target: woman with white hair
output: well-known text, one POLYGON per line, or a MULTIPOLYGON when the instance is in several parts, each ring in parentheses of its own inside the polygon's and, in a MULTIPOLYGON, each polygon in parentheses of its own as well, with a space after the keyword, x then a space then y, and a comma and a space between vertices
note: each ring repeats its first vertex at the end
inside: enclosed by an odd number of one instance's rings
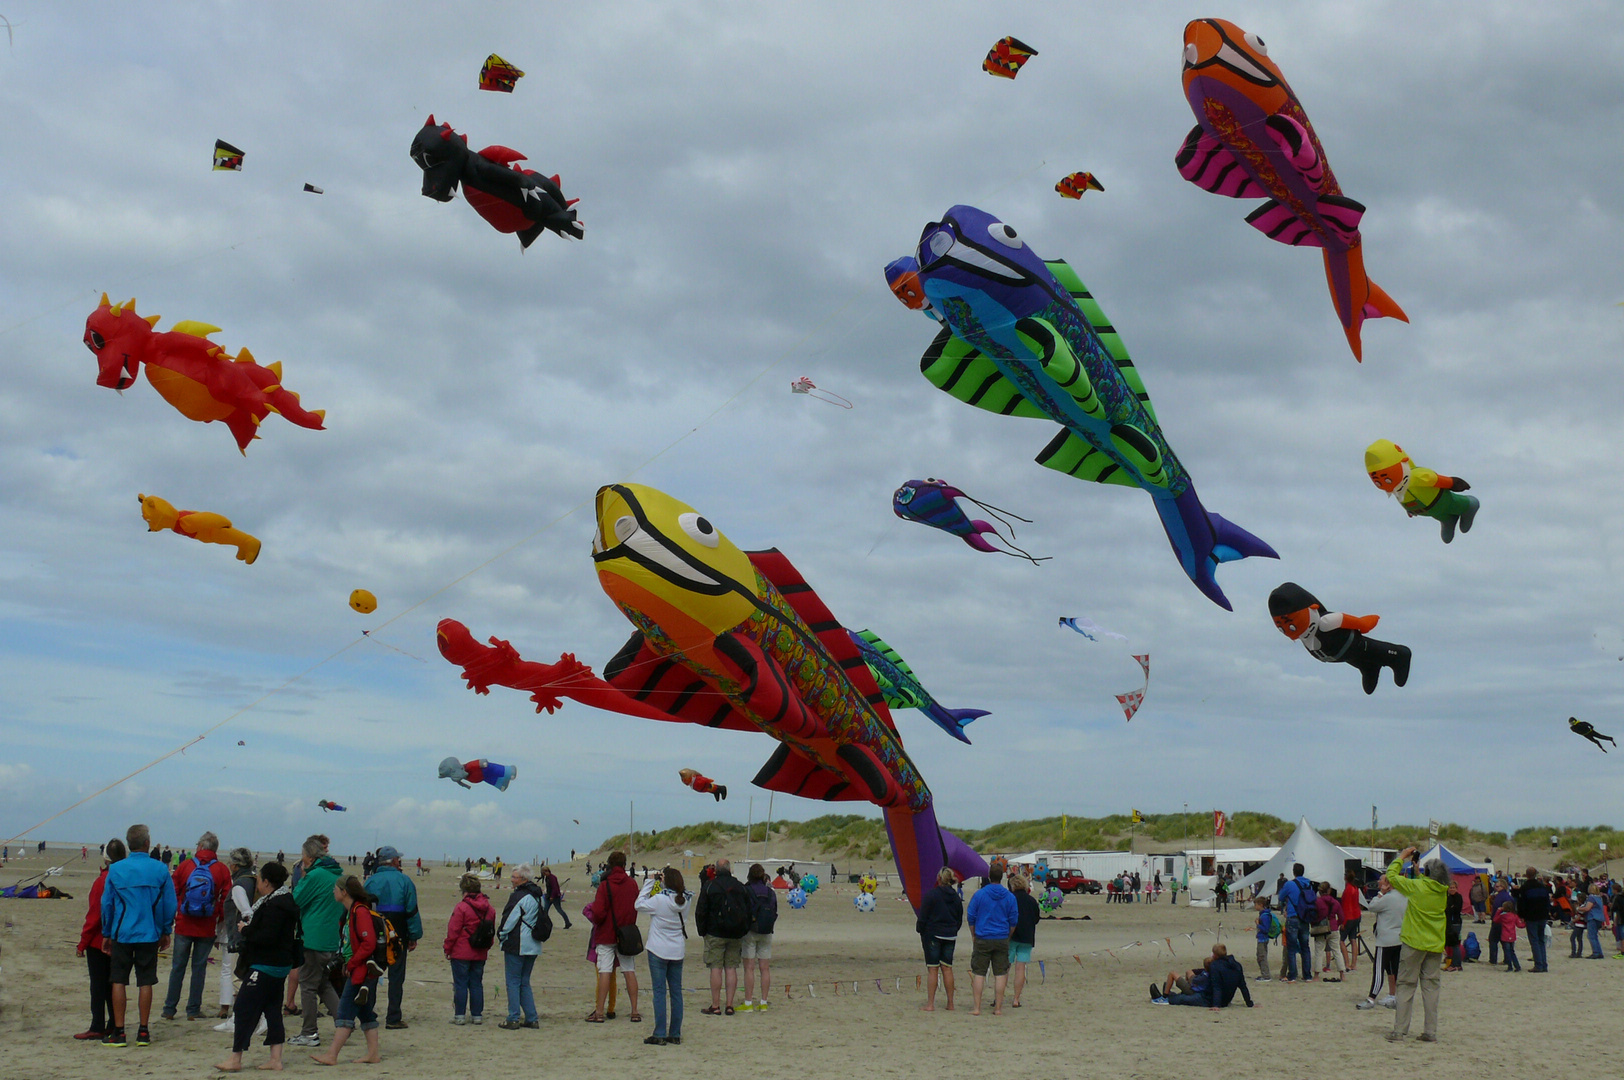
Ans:
POLYGON ((1389 1041, 1400 1042, 1408 1035, 1416 991, 1420 990, 1424 1013, 1424 1030, 1418 1041, 1437 1042, 1437 1019, 1446 923, 1446 908, 1451 876, 1441 859, 1431 859, 1422 867, 1419 878, 1404 875, 1405 863, 1413 865, 1419 849, 1412 846, 1400 852, 1385 874, 1393 890, 1405 896, 1407 902, 1400 932, 1401 949, 1397 985, 1394 1029, 1386 1036, 1389 1041))
POLYGON ((531 986, 531 977, 536 960, 542 954, 542 942, 536 935, 536 927, 542 917, 543 892, 534 882, 534 871, 530 864, 521 864, 513 868, 510 876, 513 892, 505 905, 499 925, 498 936, 502 943, 508 1004, 508 1017, 498 1026, 503 1029, 539 1028, 539 1019, 531 986))

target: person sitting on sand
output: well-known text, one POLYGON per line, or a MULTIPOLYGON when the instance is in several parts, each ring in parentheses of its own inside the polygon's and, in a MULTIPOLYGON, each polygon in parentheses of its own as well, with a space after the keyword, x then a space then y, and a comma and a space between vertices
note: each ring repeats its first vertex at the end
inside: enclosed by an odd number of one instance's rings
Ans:
POLYGON ((1153 998, 1153 1004, 1178 1005, 1204 1005, 1213 1011, 1228 1007, 1238 990, 1248 1008, 1256 1007, 1247 987, 1244 971, 1239 961, 1229 955, 1227 947, 1221 943, 1214 945, 1212 954, 1205 963, 1208 977, 1205 987, 1199 992, 1167 995, 1159 999, 1153 998))
POLYGON ((270 1048, 270 1061, 261 1069, 281 1071, 283 1047, 286 1038, 281 1009, 285 980, 292 969, 300 912, 287 883, 289 874, 285 866, 270 861, 262 867, 255 885, 257 899, 236 926, 241 938, 236 969, 243 974, 243 986, 236 999, 232 1051, 226 1061, 213 1066, 221 1072, 241 1072, 243 1058, 262 1016, 266 1024, 265 1044, 270 1048))
POLYGON ((1177 995, 1204 995, 1210 978, 1210 965, 1213 959, 1209 956, 1203 960, 1201 967, 1187 970, 1182 974, 1171 970, 1159 987, 1153 982, 1150 986, 1150 995, 1153 1003, 1161 999, 1167 999, 1177 995))

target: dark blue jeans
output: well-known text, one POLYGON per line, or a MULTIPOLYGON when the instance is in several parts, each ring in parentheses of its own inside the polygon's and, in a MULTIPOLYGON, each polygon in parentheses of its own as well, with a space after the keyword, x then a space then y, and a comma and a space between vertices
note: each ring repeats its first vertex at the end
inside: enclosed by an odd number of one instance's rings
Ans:
POLYGON ((539 1022, 530 981, 537 955, 523 956, 504 952, 505 977, 508 1006, 508 1022, 520 1022, 522 1012, 524 1021, 532 1023, 539 1022))
POLYGON ((370 977, 364 984, 357 985, 346 978, 334 1020, 335 1027, 355 1028, 358 1020, 362 1032, 377 1028, 379 1024, 376 1010, 378 977, 370 977), (360 985, 364 985, 368 990, 368 1000, 366 1005, 357 1007, 356 998, 360 985))
POLYGON ((1515 952, 1515 942, 1502 942, 1501 947, 1506 965, 1508 971, 1521 971, 1521 966, 1515 952))
POLYGON ((191 986, 187 997, 186 1016, 202 1016, 202 996, 207 980, 207 961, 214 942, 214 937, 194 937, 176 934, 173 939, 172 966, 162 1015, 169 1018, 176 1014, 188 963, 191 970, 191 986))
POLYGON ((388 1004, 385 1019, 387 1023, 397 1023, 402 1021, 402 1003, 408 952, 403 948, 397 961, 387 969, 387 988, 388 1004))
POLYGON ((1297 962, 1300 954, 1304 981, 1314 978, 1314 965, 1310 940, 1310 927, 1293 915, 1288 915, 1284 934, 1287 959, 1287 979, 1297 979, 1297 962))
MULTIPOLYGON (((1599 934, 1603 924, 1597 922, 1588 922, 1588 935, 1592 952, 1591 958, 1600 958, 1604 956, 1600 943, 1599 934)), ((175 983, 172 975, 172 988, 175 983)))
POLYGON ((1166 999, 1169 1005, 1180 1005, 1206 1007, 1209 1003, 1205 995, 1196 993, 1170 994, 1166 999))
POLYGON ((549 908, 556 912, 558 917, 562 918, 566 929, 571 928, 571 923, 568 914, 565 910, 561 899, 548 898, 544 903, 542 911, 547 911, 549 908))
POLYGON ((476 1018, 483 1015, 484 996, 483 975, 486 961, 452 959, 454 1014, 460 1018, 467 1012, 476 1018))
POLYGON ((650 951, 647 955, 653 988, 654 1037, 680 1038, 683 1015, 682 960, 667 961, 650 951), (670 1023, 667 1029, 667 990, 669 984, 670 994, 670 1023))
POLYGON ((1526 923, 1533 966, 1534 970, 1545 970, 1547 966, 1546 943, 1545 937, 1547 921, 1541 920, 1527 920, 1526 923))

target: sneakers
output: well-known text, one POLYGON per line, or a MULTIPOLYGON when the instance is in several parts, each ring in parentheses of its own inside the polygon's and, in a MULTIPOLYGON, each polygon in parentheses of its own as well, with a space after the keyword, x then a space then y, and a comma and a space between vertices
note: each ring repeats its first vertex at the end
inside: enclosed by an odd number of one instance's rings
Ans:
POLYGON ((127 1046, 126 1034, 124 1028, 117 1028, 107 1033, 101 1040, 101 1045, 119 1048, 123 1048, 127 1046))
POLYGON ((746 1001, 737 1006, 736 1012, 751 1012, 755 1011, 755 1005, 748 1001, 746 1001))
POLYGON ((1434 1035, 1424 1033, 1416 1038, 1418 1042, 1433 1043, 1437 1042, 1437 1037, 1434 1035))
POLYGON ((1406 1038, 1405 1034, 1395 1031, 1388 1031, 1385 1036, 1387 1041, 1396 1043, 1401 1042, 1406 1038))
POLYGON ((309 1035, 301 1034, 288 1039, 288 1044, 292 1046, 311 1048, 321 1046, 321 1040, 319 1034, 311 1034, 309 1035))
POLYGON ((454 1025, 459 1026, 463 1026, 467 1025, 468 1021, 466 1017, 462 1015, 455 1015, 450 1022, 454 1025))
POLYGON ((358 987, 354 996, 354 1003, 357 1009, 365 1008, 369 1004, 371 997, 371 988, 364 984, 358 987))
POLYGON ((1253 981, 1258 982, 1268 982, 1272 981, 1271 977, 1264 975, 1256 976, 1253 981))
POLYGON ((402 1019, 389 1021, 384 1025, 387 1030, 403 1030, 408 1028, 409 1024, 402 1019))
POLYGON ((1158 998, 1150 1002, 1154 1005, 1159 1006, 1168 1006, 1169 1004, 1166 998, 1158 998))
POLYGON ((518 1030, 522 1028, 523 1024, 516 1020, 504 1020, 497 1026, 503 1030, 518 1030))
POLYGON ((539 1029, 541 1026, 538 1019, 534 1021, 526 1021, 521 1024, 522 1028, 527 1029, 539 1029))
POLYGON ((668 1037, 663 1041, 667 1045, 680 1045, 682 1041, 680 1037, 668 1037))
POLYGON ((145 1024, 138 1028, 138 1033, 136 1041, 137 1047, 147 1047, 151 1045, 151 1036, 148 1028, 145 1024))
POLYGON ((470 1023, 474 1025, 483 1025, 483 1017, 478 1015, 470 1017, 470 1023))
POLYGON ((1388 1009, 1396 1009, 1396 996, 1392 995, 1386 995, 1379 1000, 1379 1004, 1388 1009))
POLYGON ((1377 1002, 1373 999, 1367 998, 1356 1003, 1357 1010, 1368 1010, 1377 1007, 1377 1002))
POLYGON ((98 1031, 93 1029, 73 1035, 74 1040, 85 1041, 94 1040, 99 1041, 104 1040, 107 1034, 107 1031, 98 1031))
POLYGON ((653 1036, 651 1035, 643 1040, 646 1045, 652 1045, 657 1046, 664 1045, 666 1041, 665 1037, 653 1036))
POLYGON ((760 1013, 764 1013, 768 1011, 769 1006, 767 1001, 764 999, 757 1002, 756 1011, 760 1013))

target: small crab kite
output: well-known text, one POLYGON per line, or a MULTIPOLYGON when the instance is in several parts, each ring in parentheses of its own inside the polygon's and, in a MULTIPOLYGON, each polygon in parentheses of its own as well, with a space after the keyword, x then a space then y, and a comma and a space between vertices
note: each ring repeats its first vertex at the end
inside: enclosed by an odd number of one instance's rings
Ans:
POLYGON ((1597 732, 1589 722, 1581 721, 1574 717, 1569 717, 1570 730, 1590 741, 1606 754, 1607 748, 1601 744, 1605 741, 1611 743, 1616 747, 1618 742, 1613 738, 1597 732))
POLYGON ((515 88, 516 81, 524 76, 524 72, 506 61, 493 52, 485 61, 481 69, 479 81, 479 89, 485 91, 512 93, 515 88))
POLYGON ((852 409, 854 405, 850 401, 841 396, 820 388, 807 377, 803 376, 790 384, 792 393, 806 395, 818 400, 839 406, 846 409, 852 409))
POLYGON ((262 422, 273 413, 303 428, 323 430, 325 410, 305 411, 297 393, 283 388, 281 362, 261 367, 246 347, 234 358, 207 337, 221 328, 197 321, 183 320, 164 333, 153 330, 160 316, 138 316, 133 298, 125 304, 112 305, 104 292, 99 306, 87 319, 83 341, 99 361, 98 385, 122 391, 134 383, 144 362, 148 381, 166 401, 189 419, 201 422, 223 421, 244 454, 262 422))
POLYGON ((1052 557, 1033 557, 1012 542, 1015 530, 1010 518, 1030 524, 1031 520, 976 500, 948 482, 934 478, 908 480, 893 493, 893 511, 899 518, 920 523, 958 536, 969 546, 979 551, 1001 553, 1027 559, 1035 564, 1052 557), (980 519, 971 519, 958 502, 959 498, 967 501, 996 518, 1009 530, 1010 538, 1005 538, 995 525, 980 519), (988 536, 996 537, 1011 550, 998 547, 988 540, 988 536))
POLYGON ((1125 713, 1127 721, 1131 721, 1136 713, 1142 705, 1145 694, 1148 690, 1149 664, 1150 658, 1148 654, 1134 654, 1133 658, 1140 664, 1144 674, 1144 684, 1141 690, 1115 696, 1125 713))
POLYGON ((1062 197, 1079 201, 1087 190, 1104 191, 1103 187, 1091 172, 1076 172, 1063 178, 1055 184, 1055 189, 1062 197))
POLYGON ((179 510, 161 497, 137 494, 142 516, 151 532, 169 530, 205 543, 219 544, 236 547, 238 560, 250 565, 256 560, 261 548, 261 540, 233 527, 229 519, 217 513, 179 510))
POLYGON ((679 778, 684 785, 697 793, 707 793, 712 794, 715 801, 724 801, 727 797, 727 787, 716 783, 711 779, 690 768, 684 768, 679 771, 679 778))
POLYGON ((1102 637, 1107 637, 1118 640, 1128 640, 1126 636, 1116 632, 1105 629, 1086 616, 1077 617, 1059 617, 1058 625, 1069 628, 1091 641, 1097 641, 1102 637))
POLYGON ((1006 36, 998 41, 988 52, 983 63, 983 70, 997 77, 1013 80, 1027 61, 1032 57, 1038 55, 1037 51, 1012 36, 1006 36))
POLYGON ((516 778, 517 770, 515 766, 504 766, 482 758, 460 763, 457 758, 449 756, 439 764, 438 777, 450 779, 467 790, 474 783, 486 783, 504 792, 512 780, 516 778))
POLYGON ((242 171, 245 152, 222 140, 217 139, 214 147, 213 158, 213 171, 242 171))
POLYGON ((331 811, 342 812, 347 812, 347 808, 332 801, 323 799, 318 801, 318 807, 325 812, 331 811))

